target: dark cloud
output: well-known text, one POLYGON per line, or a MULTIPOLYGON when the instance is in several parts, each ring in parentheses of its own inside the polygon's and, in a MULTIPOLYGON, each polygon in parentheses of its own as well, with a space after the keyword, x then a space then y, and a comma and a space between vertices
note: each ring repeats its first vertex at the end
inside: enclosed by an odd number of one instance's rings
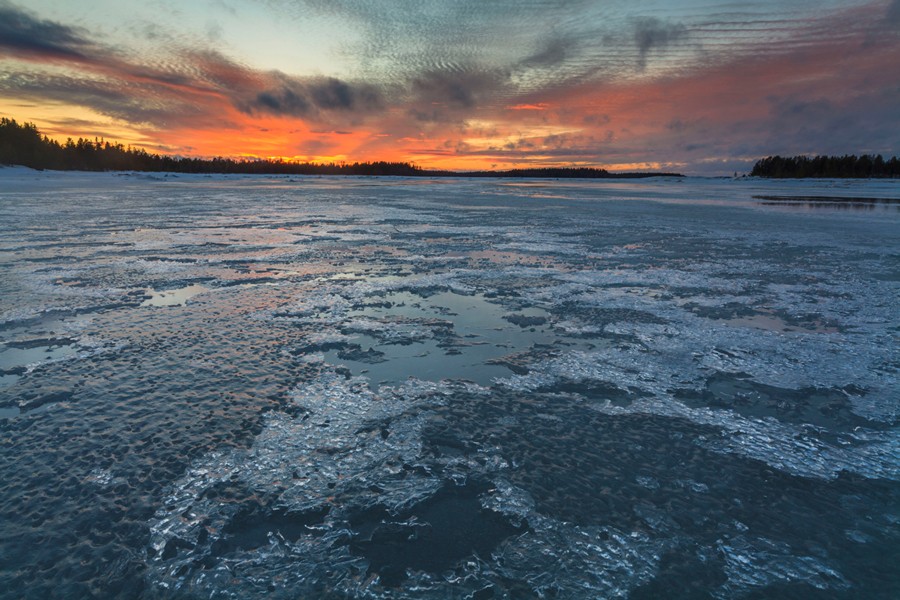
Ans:
POLYGON ((106 80, 97 80, 78 77, 17 72, 8 73, 0 79, 0 94, 7 97, 27 98, 42 102, 57 102, 89 107, 99 113, 132 123, 144 123, 156 125, 172 124, 177 121, 191 121, 206 124, 212 124, 203 107, 195 104, 189 98, 181 99, 168 95, 160 95, 148 86, 122 85, 118 82, 106 80))
POLYGON ((456 73, 452 73, 433 71, 412 79, 412 88, 418 99, 422 102, 440 104, 464 108, 470 108, 475 106, 475 87, 469 79, 456 73))
POLYGON ((47 20, 42 20, 6 2, 1 2, 0 7, 0 47, 14 54, 48 58, 59 58, 73 60, 84 58, 84 54, 92 45, 77 29, 47 20))
POLYGON ((322 109, 329 110, 358 110, 366 112, 380 109, 382 105, 381 95, 375 87, 367 84, 350 84, 335 78, 326 78, 322 80, 316 80, 310 83, 310 92, 317 106, 322 109))
POLYGON ((350 83, 331 77, 303 78, 291 77, 281 73, 275 73, 273 85, 257 93, 251 102, 236 101, 236 107, 247 112, 264 112, 272 114, 316 118, 323 111, 351 112, 359 114, 367 114, 381 110, 384 103, 381 92, 374 86, 363 83, 350 83))
POLYGON ((425 123, 436 123, 446 121, 447 117, 446 113, 436 108, 429 110, 424 110, 416 108, 410 108, 407 112, 407 114, 417 121, 425 123))
POLYGON ((845 105, 841 106, 826 98, 789 97, 770 98, 771 114, 768 125, 771 137, 766 143, 773 145, 779 145, 796 153, 803 153, 813 151, 845 153, 849 140, 854 140, 853 146, 857 145, 859 128, 863 125, 858 112, 845 105))
POLYGON ((287 88, 282 88, 281 90, 260 92, 256 97, 255 108, 261 111, 277 114, 299 115, 304 116, 308 114, 312 107, 305 96, 298 94, 292 90, 287 88))
POLYGON ((900 0, 892 0, 888 7, 886 15, 886 20, 890 25, 900 27, 900 0))
POLYGON ((517 140, 513 141, 512 140, 503 145, 502 149, 509 151, 529 151, 534 149, 535 145, 533 141, 526 139, 522 138, 517 140))
POLYGON ((147 66, 124 59, 117 50, 90 39, 87 32, 48 20, 41 20, 10 4, 0 0, 0 49, 4 49, 12 54, 39 62, 57 60, 72 61, 94 73, 98 73, 131 81, 184 87, 191 86, 204 87, 205 82, 197 78, 196 71, 209 72, 202 57, 208 55, 217 56, 212 62, 219 64, 228 63, 225 59, 212 52, 187 53, 183 60, 169 65, 164 69, 147 66))
POLYGON ((478 71, 474 70, 457 72, 435 71, 426 72, 413 77, 410 84, 415 101, 418 105, 426 105, 430 104, 455 108, 474 108, 484 99, 492 96, 503 87, 508 79, 508 74, 497 71, 478 71))
POLYGON ((610 123, 611 119, 610 115, 604 114, 589 114, 582 117, 583 123, 589 125, 604 125, 610 123))
POLYGON ((819 121, 831 115, 835 110, 834 103, 825 98, 811 99, 789 98, 769 98, 772 105, 772 113, 775 118, 781 121, 795 123, 809 121, 819 121))
POLYGON ((683 24, 665 22, 655 17, 642 17, 635 20, 634 39, 638 49, 639 57, 639 66, 643 68, 646 64, 648 53, 652 50, 664 50, 672 44, 686 37, 688 32, 687 28, 683 24))
POLYGON ((416 121, 432 123, 459 123, 466 118, 472 116, 474 112, 493 105, 507 93, 507 85, 509 81, 509 73, 497 70, 493 71, 464 70, 462 71, 429 71, 412 76, 403 87, 407 92, 398 92, 395 101, 397 105, 406 107, 406 113, 416 121))
POLYGON ((555 66, 563 63, 569 55, 573 44, 571 40, 557 38, 549 41, 543 49, 536 53, 526 57, 521 64, 530 67, 542 67, 555 66))
POLYGON ((674 118, 665 125, 666 129, 678 133, 683 133, 689 128, 689 124, 684 120, 680 118, 674 118))
POLYGON ((867 152, 886 153, 896 152, 896 128, 885 125, 895 121, 896 106, 900 105, 900 85, 894 89, 860 93, 849 99, 836 100, 822 97, 812 98, 795 95, 768 98, 770 109, 769 118, 764 122, 746 122, 737 129, 707 136, 711 139, 740 140, 745 146, 745 154, 761 156, 772 154, 790 155, 807 153, 836 154, 863 153, 867 152))

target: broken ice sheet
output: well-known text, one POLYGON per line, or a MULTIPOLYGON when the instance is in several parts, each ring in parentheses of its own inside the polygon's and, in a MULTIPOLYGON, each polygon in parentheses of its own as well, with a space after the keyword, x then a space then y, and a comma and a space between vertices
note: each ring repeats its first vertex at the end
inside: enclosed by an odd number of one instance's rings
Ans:
MULTIPOLYGON (((348 551, 334 546, 341 539, 346 546, 344 531, 351 515, 379 506, 390 513, 399 513, 435 494, 446 483, 420 465, 422 450, 421 430, 427 409, 442 402, 453 386, 411 382, 402 386, 372 392, 365 378, 347 378, 325 367, 317 378, 300 385, 292 395, 293 413, 272 413, 250 449, 213 453, 195 463, 182 480, 175 484, 151 523, 151 546, 155 555, 151 563, 155 583, 165 587, 186 584, 204 590, 203 572, 194 569, 197 560, 226 565, 230 557, 221 553, 222 547, 230 547, 228 527, 243 507, 257 505, 266 515, 279 511, 294 515, 318 515, 306 528, 301 527, 290 542, 288 554, 302 561, 312 559, 304 553, 327 553, 339 564, 348 551), (225 503, 219 489, 237 488, 225 503)), ((278 572, 281 559, 270 557, 271 543, 258 543, 257 547, 242 547, 246 560, 257 561, 278 572)), ((267 527, 265 516, 259 527, 267 527)))
POLYGON ((0 390, 7 417, 3 503, 16 518, 4 520, 0 547, 13 588, 50 596, 63 589, 106 598, 141 588, 148 597, 515 597, 654 596, 698 580, 697 595, 739 598, 791 592, 876 597, 898 587, 887 559, 896 544, 897 469, 896 214, 778 214, 748 201, 756 187, 807 190, 850 185, 892 194, 889 182, 735 182, 730 181, 545 182, 523 194, 497 182, 60 174, 43 173, 43 191, 3 192, 0 247, 7 270, 0 280, 0 341, 72 339, 78 356, 37 366, 0 390), (193 285, 214 289, 186 309, 139 308, 149 290, 175 290, 193 285), (80 393, 44 412, 18 409, 17 399, 83 383, 80 393), (443 517, 455 511, 492 532, 477 543, 457 543, 443 517), (191 375, 155 394, 149 387, 185 364, 191 375), (48 323, 75 318, 94 319, 88 334, 48 323), (130 343, 123 360, 89 353, 130 343), (431 563, 432 543, 453 549, 431 563), (53 477, 77 462, 77 477, 53 477))
MULTIPOLYGON (((672 300, 660 298, 649 292, 622 296, 620 288, 606 289, 605 277, 592 287, 590 278, 582 278, 579 283, 529 291, 533 301, 554 305, 553 311, 561 316, 561 329, 568 334, 610 339, 617 342, 608 349, 599 350, 591 360, 577 359, 584 371, 579 378, 596 377, 643 389, 649 393, 663 393, 677 382, 688 387, 696 387, 713 372, 745 373, 761 384, 791 389, 814 387, 838 389, 854 386, 865 391, 865 397, 850 397, 854 411, 862 417, 889 423, 895 420, 900 409, 894 391, 898 383, 896 374, 900 359, 896 344, 881 330, 856 318, 853 332, 826 334, 803 330, 786 332, 735 327, 695 315, 672 300)), ((531 377, 551 378, 548 369, 565 378, 569 358, 559 358, 556 362, 535 365, 531 377)), ((529 375, 504 381, 509 385, 529 386, 529 375)), ((861 313, 870 312, 872 308, 860 308, 861 313)), ((889 294, 886 288, 878 293, 889 294)))

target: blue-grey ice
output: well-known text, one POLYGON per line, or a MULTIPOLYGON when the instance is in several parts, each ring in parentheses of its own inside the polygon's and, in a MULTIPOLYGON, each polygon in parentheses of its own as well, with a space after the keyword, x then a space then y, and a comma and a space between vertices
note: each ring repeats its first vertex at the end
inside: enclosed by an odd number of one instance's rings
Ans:
POLYGON ((0 428, 2 432, 0 557, 3 588, 100 597, 590 598, 709 597, 891 597, 900 587, 892 559, 900 542, 900 343, 900 212, 895 204, 774 206, 756 202, 757 195, 899 197, 896 182, 770 181, 690 178, 630 181, 547 181, 535 190, 514 181, 222 176, 138 177, 0 169, 0 428))

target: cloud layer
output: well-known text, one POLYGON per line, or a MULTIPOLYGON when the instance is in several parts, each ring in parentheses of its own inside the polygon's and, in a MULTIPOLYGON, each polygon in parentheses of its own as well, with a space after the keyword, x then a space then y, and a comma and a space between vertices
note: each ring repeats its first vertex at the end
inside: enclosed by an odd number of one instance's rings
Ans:
MULTIPOLYGON (((428 166, 455 168, 509 167, 536 164, 679 168, 692 173, 742 169, 761 155, 815 152, 898 152, 900 126, 894 114, 900 102, 900 2, 760 3, 737 12, 730 4, 646 2, 635 12, 628 4, 579 1, 374 3, 355 0, 294 2, 234 0, 217 11, 182 19, 195 29, 180 29, 177 18, 160 23, 108 21, 88 13, 79 18, 5 2, 0 2, 0 114, 37 123, 55 134, 94 135, 111 127, 153 148, 182 153, 295 157, 307 160, 409 160, 428 166), (256 40, 262 48, 274 27, 328 43, 329 70, 301 65, 303 56, 268 61, 252 51, 237 51, 256 40), (251 17, 261 19, 271 27, 233 29, 251 17), (203 29, 203 39, 190 34, 203 29)), ((290 34, 272 43, 290 43, 290 34)))

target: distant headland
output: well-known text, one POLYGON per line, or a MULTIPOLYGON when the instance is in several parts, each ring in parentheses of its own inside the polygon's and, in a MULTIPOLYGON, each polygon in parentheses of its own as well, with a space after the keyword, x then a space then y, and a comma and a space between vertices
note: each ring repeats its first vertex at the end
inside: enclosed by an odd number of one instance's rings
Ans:
POLYGON ((81 138, 60 143, 43 135, 33 123, 20 124, 12 119, 0 118, 0 165, 13 164, 38 169, 91 171, 128 171, 239 174, 336 175, 435 177, 575 178, 588 179, 617 178, 682 177, 680 173, 649 172, 610 172, 602 168, 584 167, 561 168, 557 167, 526 168, 498 171, 453 171, 424 169, 408 162, 364 162, 320 164, 268 159, 240 160, 220 157, 209 159, 162 155, 97 139, 89 140, 81 138))

